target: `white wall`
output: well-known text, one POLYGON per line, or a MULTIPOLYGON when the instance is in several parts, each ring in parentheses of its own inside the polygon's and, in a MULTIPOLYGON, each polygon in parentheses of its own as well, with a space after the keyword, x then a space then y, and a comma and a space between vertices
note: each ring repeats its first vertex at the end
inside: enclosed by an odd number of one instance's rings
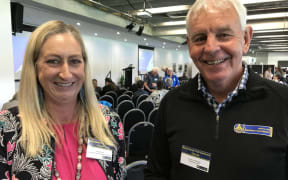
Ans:
MULTIPOLYGON (((171 67, 172 68, 173 63, 176 63, 177 65, 177 76, 182 76, 183 72, 178 72, 178 65, 181 64, 182 64, 184 71, 184 64, 191 64, 192 62, 192 61, 189 56, 188 50, 187 49, 181 50, 174 50, 170 49, 156 48, 154 51, 155 62, 154 60, 155 66, 156 66, 160 68, 164 65, 167 67, 171 67)), ((160 72, 160 76, 164 76, 164 72, 160 72)))
POLYGON ((269 53, 268 54, 268 64, 278 66, 278 61, 288 61, 288 52, 271 52, 269 53))
POLYGON ((0 47, 1 51, 0 56, 0 108, 6 102, 11 99, 15 91, 13 65, 12 45, 11 24, 10 5, 10 1, 8 0, 1 0, 0 3, 0 18, 1 22, 0 39, 0 47))

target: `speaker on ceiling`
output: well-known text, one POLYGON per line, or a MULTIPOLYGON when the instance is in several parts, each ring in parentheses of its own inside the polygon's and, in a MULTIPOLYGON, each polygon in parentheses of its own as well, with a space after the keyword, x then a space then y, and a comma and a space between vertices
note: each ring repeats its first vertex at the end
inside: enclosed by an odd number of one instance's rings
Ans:
POLYGON ((15 34, 17 32, 21 33, 22 32, 23 22, 23 5, 19 4, 20 3, 11 2, 11 17, 12 33, 15 34))

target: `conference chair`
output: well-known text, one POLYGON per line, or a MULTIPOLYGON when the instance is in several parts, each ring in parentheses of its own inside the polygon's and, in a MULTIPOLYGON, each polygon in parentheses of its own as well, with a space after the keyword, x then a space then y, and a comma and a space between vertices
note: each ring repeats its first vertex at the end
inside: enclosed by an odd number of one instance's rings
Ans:
POLYGON ((148 121, 148 117, 150 112, 155 108, 155 106, 154 102, 148 100, 144 100, 138 104, 137 108, 140 109, 145 113, 146 121, 148 121))
POLYGON ((134 108, 135 108, 135 107, 132 101, 130 100, 125 100, 121 102, 120 102, 117 107, 117 112, 122 122, 123 122, 123 118, 125 113, 126 113, 130 110, 134 108))
POLYGON ((145 160, 138 160, 140 161, 135 161, 131 163, 128 164, 125 168, 127 173, 126 180, 144 180, 144 168, 146 167, 147 161, 145 160))
POLYGON ((117 99, 117 107, 122 101, 127 100, 131 100, 131 97, 130 96, 126 94, 124 94, 120 95, 117 99))
POLYGON ((128 158, 136 160, 143 159, 147 159, 151 144, 153 132, 154 130, 154 126, 152 123, 148 122, 139 122, 135 124, 134 124, 129 131, 128 136, 127 159, 128 158))
POLYGON ((129 138, 128 137, 128 133, 132 126, 137 123, 140 122, 144 122, 145 120, 145 114, 142 110, 134 108, 135 109, 132 109, 125 113, 123 118, 123 122, 125 137, 129 138))

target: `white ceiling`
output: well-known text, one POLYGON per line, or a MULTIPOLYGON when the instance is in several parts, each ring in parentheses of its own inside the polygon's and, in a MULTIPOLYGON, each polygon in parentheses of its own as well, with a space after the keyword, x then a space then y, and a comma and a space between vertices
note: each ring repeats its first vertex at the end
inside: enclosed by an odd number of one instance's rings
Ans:
MULTIPOLYGON (((186 48, 185 42, 186 38, 185 24, 165 26, 162 23, 174 21, 183 21, 189 7, 195 0, 145 0, 145 6, 146 10, 158 10, 155 8, 185 5, 185 10, 178 10, 174 7, 174 12, 168 12, 154 13, 150 18, 143 18, 136 15, 137 10, 143 11, 144 5, 144 0, 12 0, 20 3, 24 5, 24 23, 35 25, 41 24, 46 21, 53 19, 57 19, 64 20, 69 23, 74 24, 79 21, 82 24, 78 28, 83 32, 92 34, 97 33, 99 37, 114 39, 122 41, 133 42, 144 46, 148 42, 150 46, 162 48, 163 44, 167 48, 175 49, 180 47, 180 49, 186 48), (142 36, 138 36, 134 33, 138 30, 139 26, 144 24, 145 26, 142 36), (133 21, 137 24, 130 33, 125 27, 133 21), (115 34, 120 31, 120 35, 115 34)), ((252 25, 254 31, 254 35, 251 44, 251 51, 256 52, 288 51, 288 0, 259 0, 255 4, 253 0, 242 0, 245 4, 248 10, 248 24, 252 25)))

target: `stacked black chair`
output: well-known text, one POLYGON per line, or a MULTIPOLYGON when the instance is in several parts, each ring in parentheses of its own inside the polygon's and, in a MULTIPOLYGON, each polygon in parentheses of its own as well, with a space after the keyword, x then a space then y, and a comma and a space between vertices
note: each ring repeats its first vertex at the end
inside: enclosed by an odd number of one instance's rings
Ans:
POLYGON ((123 122, 125 137, 128 137, 128 133, 132 126, 137 123, 140 122, 144 122, 145 120, 145 114, 142 110, 134 108, 135 109, 132 109, 125 113, 123 118, 123 122))
POLYGON ((152 124, 156 125, 156 122, 155 121, 157 116, 158 110, 158 108, 154 108, 149 114, 148 116, 148 120, 147 121, 152 123, 152 124))
POLYGON ((138 104, 146 99, 149 95, 147 94, 143 94, 141 95, 137 98, 136 105, 137 107, 138 105, 138 104))
POLYGON ((146 121, 148 121, 148 117, 151 111, 155 108, 155 104, 151 101, 147 100, 143 100, 145 101, 140 102, 137 107, 139 109, 140 109, 145 113, 146 121))
POLYGON ((126 91, 122 94, 126 94, 130 96, 131 98, 133 96, 133 92, 131 91, 126 91))
POLYGON ((114 104, 113 108, 115 108, 117 105, 117 98, 118 96, 116 92, 114 91, 109 91, 105 93, 105 95, 109 95, 113 98, 114 102, 114 103, 113 106, 114 104))
POLYGON ((127 175, 126 180, 144 180, 144 168, 146 167, 147 161, 145 160, 138 160, 140 161, 135 161, 127 165, 125 169, 126 169, 127 175))
POLYGON ((135 107, 132 101, 130 100, 125 100, 121 102, 120 102, 117 107, 117 112, 122 122, 123 122, 124 114, 128 112, 130 110, 134 108, 135 108, 135 107))
POLYGON ((117 107, 120 103, 121 102, 125 100, 131 100, 131 97, 129 95, 125 94, 121 95, 117 98, 117 107))
POLYGON ((111 108, 114 108, 114 101, 113 97, 112 97, 109 95, 103 95, 105 96, 101 96, 99 99, 99 101, 105 101, 109 102, 112 106, 111 108))
POLYGON ((127 157, 136 160, 143 159, 147 159, 151 144, 153 132, 154 130, 154 126, 152 123, 148 122, 139 122, 134 125, 133 125, 129 131, 128 136, 128 137, 127 157))

